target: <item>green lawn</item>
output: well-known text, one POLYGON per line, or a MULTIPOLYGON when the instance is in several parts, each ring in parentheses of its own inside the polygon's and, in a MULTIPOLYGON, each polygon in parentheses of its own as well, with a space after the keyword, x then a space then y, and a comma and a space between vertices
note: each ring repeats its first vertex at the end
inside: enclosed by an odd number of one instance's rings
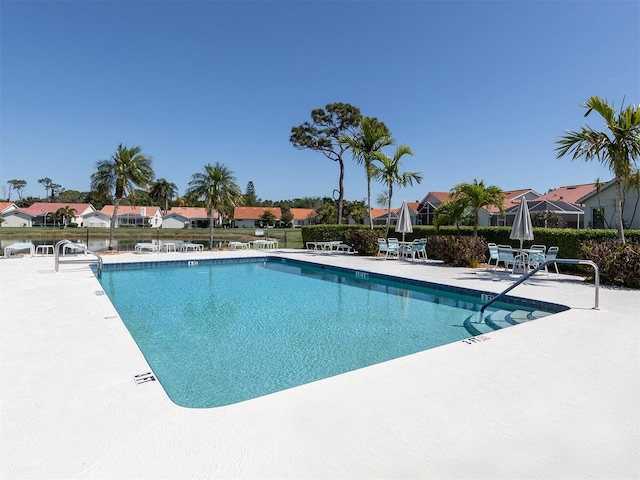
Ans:
MULTIPOLYGON (((64 229, 43 227, 23 228, 0 227, 0 240, 29 241, 45 241, 50 244, 62 239, 66 239, 74 241, 92 239, 109 239, 109 228, 68 228, 64 229)), ((122 227, 115 230, 115 239, 133 242, 141 242, 161 239, 174 240, 179 239, 208 244, 209 238, 209 229, 167 229, 133 228, 122 227)), ((281 248, 303 248, 301 229, 262 229, 268 237, 277 239, 281 248)), ((255 228, 214 229, 214 242, 240 241, 245 242, 254 240, 263 237, 255 237, 255 228)))

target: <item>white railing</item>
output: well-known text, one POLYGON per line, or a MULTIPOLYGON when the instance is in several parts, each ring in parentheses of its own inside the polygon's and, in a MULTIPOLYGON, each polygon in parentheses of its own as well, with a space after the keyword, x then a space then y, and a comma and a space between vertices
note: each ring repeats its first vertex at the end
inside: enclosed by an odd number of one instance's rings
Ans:
POLYGON ((79 257, 60 259, 60 253, 65 246, 68 246, 73 249, 82 251, 85 255, 88 254, 95 256, 97 260, 97 278, 100 279, 102 274, 103 260, 98 254, 88 249, 86 245, 77 243, 64 239, 56 242, 54 249, 54 253, 55 271, 58 272, 60 263, 94 263, 96 259, 90 258, 77 258, 79 257))
POLYGON ((594 280, 595 286, 595 302, 594 309, 599 309, 599 270, 597 265, 593 261, 577 259, 555 259, 546 260, 533 270, 524 275, 512 285, 483 305, 480 310, 480 318, 482 322, 484 312, 488 306, 522 283, 540 270, 546 266, 556 263, 579 265, 589 265, 593 267, 595 272, 594 280))

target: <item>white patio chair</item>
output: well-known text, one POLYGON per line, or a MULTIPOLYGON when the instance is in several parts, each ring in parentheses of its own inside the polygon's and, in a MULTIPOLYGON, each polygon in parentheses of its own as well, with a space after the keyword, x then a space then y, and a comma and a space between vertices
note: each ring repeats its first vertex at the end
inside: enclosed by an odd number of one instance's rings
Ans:
POLYGON ((486 269, 488 270, 492 264, 492 260, 496 260, 496 265, 497 267, 498 257, 498 246, 494 243, 488 243, 489 256, 486 269))
POLYGON ((504 264, 505 271, 509 271, 509 265, 511 269, 510 273, 512 274, 517 266, 525 267, 522 255, 515 255, 512 247, 508 245, 498 245, 498 258, 495 265, 494 270, 497 270, 498 266, 501 262, 504 264))

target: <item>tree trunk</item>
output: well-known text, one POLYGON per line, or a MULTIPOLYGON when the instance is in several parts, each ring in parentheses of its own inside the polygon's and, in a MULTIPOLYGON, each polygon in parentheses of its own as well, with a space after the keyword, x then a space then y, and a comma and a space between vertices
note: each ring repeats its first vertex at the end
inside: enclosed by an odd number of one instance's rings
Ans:
POLYGON ((622 189, 621 187, 622 179, 620 176, 616 176, 616 194, 615 203, 616 221, 618 232, 618 238, 623 244, 627 243, 625 242, 624 229, 622 219, 622 189))
POLYGON ((338 161, 340 166, 339 189, 339 195, 337 211, 337 222, 340 226, 342 223, 343 204, 344 194, 344 188, 343 184, 344 174, 344 163, 341 158, 338 161))
POLYGON ((475 209, 474 214, 474 223, 473 236, 477 238, 478 232, 479 212, 480 211, 476 210, 475 209))
MULTIPOLYGON (((113 250, 113 242, 115 231, 115 225, 117 221, 117 213, 119 205, 120 199, 115 197, 114 202, 114 209, 111 220, 110 225, 110 230, 108 250, 111 251, 113 250)), ((87 247, 88 249, 88 244, 87 247)))
POLYGON ((389 188, 388 207, 386 226, 386 233, 385 238, 389 239, 390 225, 390 215, 391 211, 392 193, 392 187, 390 184, 389 188))
POLYGON ((214 222, 215 208, 211 208, 210 219, 210 237, 209 248, 211 249, 213 248, 214 228, 214 222))
POLYGON ((370 185, 371 181, 369 177, 367 177, 367 204, 370 227, 371 230, 373 230, 373 221, 371 211, 371 189, 370 185))

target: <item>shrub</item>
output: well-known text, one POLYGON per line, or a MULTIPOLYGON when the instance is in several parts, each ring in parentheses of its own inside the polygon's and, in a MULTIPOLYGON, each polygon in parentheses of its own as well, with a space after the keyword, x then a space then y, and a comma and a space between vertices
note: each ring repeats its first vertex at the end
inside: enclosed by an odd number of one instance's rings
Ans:
POLYGON ((346 231, 344 242, 352 246, 355 251, 362 255, 375 255, 378 249, 378 245, 377 241, 378 237, 378 232, 369 228, 353 228, 346 231))
MULTIPOLYGON (((626 243, 624 245, 617 241, 587 241, 580 244, 580 258, 593 261, 598 266, 601 283, 616 286, 622 286, 630 288, 640 289, 640 243, 626 243)), ((593 272, 590 268, 589 271, 592 279, 593 272)))
POLYGON ((428 238, 429 251, 432 252, 433 256, 443 261, 446 265, 470 267, 475 267, 480 263, 486 261, 487 243, 483 237, 440 235, 435 235, 428 238))

